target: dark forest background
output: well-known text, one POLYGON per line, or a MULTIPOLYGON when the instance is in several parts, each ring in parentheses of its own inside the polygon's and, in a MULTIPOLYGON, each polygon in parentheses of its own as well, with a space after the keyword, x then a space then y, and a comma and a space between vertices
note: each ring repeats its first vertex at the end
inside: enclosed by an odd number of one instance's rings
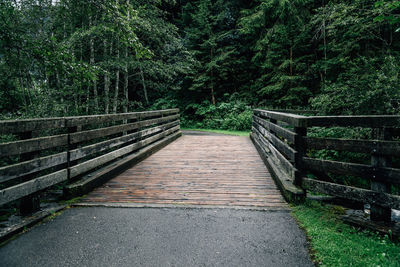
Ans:
POLYGON ((52 0, 1 0, 0 6, 0 119, 97 114, 178 107, 182 112, 183 126, 243 130, 250 129, 252 108, 314 109, 321 114, 400 114, 400 1, 338 0, 228 0, 165 1, 157 0, 52 0))

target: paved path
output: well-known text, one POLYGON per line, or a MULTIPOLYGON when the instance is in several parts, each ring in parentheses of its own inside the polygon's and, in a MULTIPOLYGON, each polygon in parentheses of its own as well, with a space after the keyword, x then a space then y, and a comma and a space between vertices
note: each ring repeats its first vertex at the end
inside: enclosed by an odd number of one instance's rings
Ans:
POLYGON ((88 203, 126 203, 157 204, 174 204, 240 206, 259 207, 277 209, 288 209, 287 205, 276 186, 263 162, 259 156, 249 137, 227 136, 184 135, 165 148, 124 172, 102 186, 96 189, 82 201, 88 203))
POLYGON ((270 266, 274 267, 285 266, 312 266, 307 251, 305 234, 300 230, 288 212, 282 211, 261 211, 226 209, 143 208, 73 208, 66 211, 52 221, 35 227, 0 249, 0 266, 7 266, 200 266, 270 266))

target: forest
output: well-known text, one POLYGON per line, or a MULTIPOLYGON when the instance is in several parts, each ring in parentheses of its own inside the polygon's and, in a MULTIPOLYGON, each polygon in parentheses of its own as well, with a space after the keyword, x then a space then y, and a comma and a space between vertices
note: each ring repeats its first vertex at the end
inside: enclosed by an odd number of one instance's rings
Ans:
POLYGON ((396 0, 226 0, 56 0, 1 0, 0 5, 0 119, 116 113, 177 107, 181 109, 183 126, 188 127, 246 130, 251 128, 252 108, 267 108, 315 110, 320 114, 400 114, 400 2, 396 0))

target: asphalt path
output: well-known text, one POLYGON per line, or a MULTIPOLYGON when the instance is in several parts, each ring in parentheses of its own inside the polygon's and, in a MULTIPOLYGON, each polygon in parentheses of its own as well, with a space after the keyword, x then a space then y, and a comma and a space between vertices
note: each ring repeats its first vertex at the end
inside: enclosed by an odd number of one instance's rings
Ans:
POLYGON ((305 235, 287 211, 264 211, 229 209, 179 208, 127 208, 81 207, 68 209, 52 220, 36 226, 0 248, 0 266, 13 266, 275 266, 313 266, 308 253, 305 235))

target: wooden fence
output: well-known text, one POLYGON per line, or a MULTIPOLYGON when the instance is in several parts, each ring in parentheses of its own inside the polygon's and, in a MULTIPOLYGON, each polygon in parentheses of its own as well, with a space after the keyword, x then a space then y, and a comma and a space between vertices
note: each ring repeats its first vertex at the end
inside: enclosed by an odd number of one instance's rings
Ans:
POLYGON ((391 221, 391 208, 400 210, 400 197, 396 191, 394 195, 391 189, 399 190, 400 180, 400 169, 392 166, 392 159, 400 157, 400 143, 398 136, 400 125, 400 116, 304 116, 281 112, 262 110, 254 110, 253 123, 251 137, 267 166, 273 174, 285 197, 290 201, 295 201, 304 197, 306 190, 338 197, 353 201, 371 204, 371 220, 391 221), (328 160, 311 156, 322 150, 348 152, 360 154, 370 158, 369 162, 359 163, 328 160), (342 129, 354 129, 359 132, 369 133, 370 138, 360 139, 314 137, 309 133, 317 133, 332 127, 343 127, 342 129), (357 187, 353 184, 348 184, 332 181, 331 176, 357 177, 370 184, 370 188, 357 187))
POLYGON ((71 195, 82 194, 93 188, 97 184, 103 182, 110 173, 117 173, 128 165, 145 157, 180 136, 179 113, 178 109, 117 114, 56 118, 51 118, 7 121, 0 121, 0 135, 13 141, 0 143, 0 188, 0 206, 13 201, 20 199, 20 205, 21 213, 28 213, 38 208, 39 202, 39 193, 45 189, 64 182, 69 182, 63 188, 66 193, 71 195))

